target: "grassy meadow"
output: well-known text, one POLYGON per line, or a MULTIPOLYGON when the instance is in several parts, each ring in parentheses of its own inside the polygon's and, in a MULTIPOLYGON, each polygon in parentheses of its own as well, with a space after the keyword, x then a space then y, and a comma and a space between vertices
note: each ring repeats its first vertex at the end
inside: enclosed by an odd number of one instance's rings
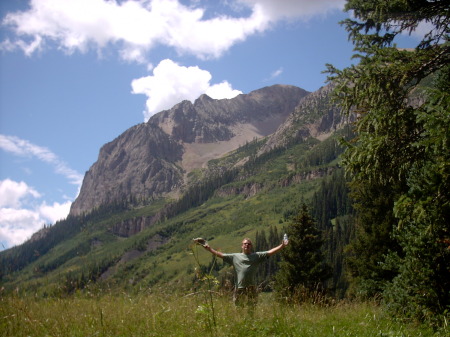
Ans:
POLYGON ((353 336, 357 337, 372 336, 444 336, 450 331, 445 327, 436 332, 424 325, 401 323, 384 314, 382 308, 373 303, 353 302, 341 302, 328 305, 307 304, 297 305, 282 304, 275 301, 272 294, 261 294, 255 311, 251 313, 244 309, 235 307, 229 295, 213 294, 212 305, 206 292, 192 293, 170 293, 170 288, 163 291, 143 291, 134 295, 112 291, 94 294, 88 291, 61 298, 36 298, 32 296, 2 295, 0 306, 0 331, 2 336, 239 336, 353 336))

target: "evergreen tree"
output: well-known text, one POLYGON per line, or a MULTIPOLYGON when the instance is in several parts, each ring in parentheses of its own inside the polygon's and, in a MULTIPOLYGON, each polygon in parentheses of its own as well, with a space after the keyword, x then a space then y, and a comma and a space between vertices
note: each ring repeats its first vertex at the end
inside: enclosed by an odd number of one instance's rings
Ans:
MULTIPOLYGON (((349 285, 347 276, 348 272, 347 266, 344 262, 344 249, 349 243, 354 231, 354 219, 345 176, 343 169, 336 169, 332 175, 322 181, 320 189, 314 194, 311 204, 311 213, 316 220, 318 229, 323 231, 324 243, 323 250, 326 257, 326 262, 332 266, 333 272, 333 278, 328 281, 326 285, 329 290, 333 289, 336 296, 340 298, 344 297, 349 285)), ((355 262, 360 261, 356 258, 355 262)))
POLYGON ((336 86, 335 93, 345 111, 357 113, 358 117, 355 127, 357 135, 354 141, 348 143, 343 162, 351 179, 352 196, 358 214, 356 240, 350 247, 352 272, 358 286, 369 294, 382 293, 390 309, 398 314, 421 319, 437 319, 449 311, 449 283, 450 257, 447 243, 450 235, 449 214, 449 99, 448 76, 450 59, 449 24, 450 2, 442 0, 431 1, 419 0, 410 1, 394 0, 348 0, 345 9, 353 12, 353 18, 343 22, 354 44, 360 63, 340 71, 329 65, 330 78, 336 86), (428 23, 429 30, 413 51, 398 49, 394 43, 398 35, 413 32, 423 21, 428 23), (430 84, 428 80, 439 76, 447 79, 430 84), (433 87, 424 91, 423 86, 433 87))
POLYGON ((418 116, 425 121, 424 126, 424 134, 415 145, 424 152, 423 157, 416 161, 408 177, 408 190, 395 202, 394 213, 399 220, 398 225, 394 231, 394 235, 402 249, 402 254, 390 254, 389 264, 399 266, 399 274, 387 287, 385 294, 385 299, 391 309, 397 313, 439 324, 439 320, 449 312, 450 308, 450 165, 450 65, 441 73, 433 90, 430 94, 428 103, 418 111, 418 116))
MULTIPOLYGON (((276 254, 269 259, 268 259, 260 265, 257 272, 256 277, 257 284, 261 286, 263 290, 271 290, 270 285, 272 279, 278 269, 278 264, 280 260, 280 255, 276 254)), ((270 226, 269 233, 269 238, 267 239, 264 229, 260 231, 262 232, 257 231, 255 239, 255 251, 266 251, 273 247, 279 245, 281 241, 281 236, 278 235, 278 229, 274 226, 270 226)))
POLYGON ((321 250, 323 243, 323 239, 313 220, 308 211, 307 207, 304 203, 299 212, 292 221, 286 230, 289 237, 289 245, 285 247, 281 253, 281 257, 280 268, 275 278, 275 288, 281 297, 289 300, 296 301, 301 300, 305 293, 311 294, 318 289, 322 289, 323 284, 331 275, 330 267, 324 263, 324 256, 321 250))

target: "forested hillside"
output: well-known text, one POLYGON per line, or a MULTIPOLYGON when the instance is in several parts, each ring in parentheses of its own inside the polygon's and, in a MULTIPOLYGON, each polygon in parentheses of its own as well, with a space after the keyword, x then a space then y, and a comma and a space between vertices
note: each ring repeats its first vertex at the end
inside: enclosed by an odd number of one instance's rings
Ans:
MULTIPOLYGON (((311 139, 283 148, 275 149, 258 158, 251 155, 265 143, 256 141, 243 146, 229 156, 237 158, 247 157, 251 158, 240 168, 231 169, 222 174, 211 175, 190 187, 181 199, 155 202, 148 206, 130 209, 128 200, 99 209, 85 216, 71 217, 54 225, 43 238, 28 242, 2 254, 3 284, 9 288, 19 285, 25 290, 33 290, 49 294, 60 291, 70 292, 91 282, 102 282, 123 287, 149 286, 161 282, 177 282, 187 287, 195 277, 193 265, 194 261, 188 256, 192 237, 203 236, 225 251, 234 251, 239 248, 239 241, 243 235, 255 237, 257 247, 263 248, 280 242, 282 231, 303 201, 309 203, 316 213, 324 213, 320 224, 332 241, 327 249, 336 243, 334 225, 329 221, 343 215, 349 209, 342 209, 342 204, 347 204, 344 179, 337 159, 342 150, 338 143, 340 138, 349 132, 343 129, 341 136, 339 133, 323 142, 311 139), (158 214, 159 221, 133 236, 121 235, 114 225, 118 223, 126 223, 128 219, 154 218, 158 214), (325 212, 320 209, 322 195, 327 195, 327 205, 336 204, 325 212), (332 183, 340 181, 337 191, 332 183)), ((269 283, 276 270, 276 260, 272 260, 271 265, 261 271, 261 282, 269 283)), ((224 266, 218 264, 219 275, 224 266)), ((334 263, 339 260, 329 254, 334 263)), ((344 246, 347 242, 342 241, 338 246, 344 246)))

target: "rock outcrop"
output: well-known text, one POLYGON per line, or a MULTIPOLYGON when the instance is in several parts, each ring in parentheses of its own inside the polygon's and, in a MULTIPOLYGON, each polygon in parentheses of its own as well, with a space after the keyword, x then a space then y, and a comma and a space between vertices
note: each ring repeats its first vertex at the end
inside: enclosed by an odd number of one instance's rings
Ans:
POLYGON ((332 85, 327 85, 312 93, 304 97, 289 116, 268 139, 264 147, 262 148, 261 153, 269 151, 277 147, 285 146, 288 142, 313 137, 323 140, 329 136, 333 132, 343 127, 343 125, 354 119, 354 116, 346 117, 342 115, 339 107, 331 101, 331 97, 332 85))

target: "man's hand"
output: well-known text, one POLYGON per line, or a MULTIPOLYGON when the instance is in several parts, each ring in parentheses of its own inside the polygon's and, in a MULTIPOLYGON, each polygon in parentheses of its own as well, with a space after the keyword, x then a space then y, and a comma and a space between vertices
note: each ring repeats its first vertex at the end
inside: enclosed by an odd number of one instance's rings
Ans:
POLYGON ((206 248, 208 245, 206 240, 200 237, 198 238, 193 239, 193 241, 200 245, 201 245, 206 248))

